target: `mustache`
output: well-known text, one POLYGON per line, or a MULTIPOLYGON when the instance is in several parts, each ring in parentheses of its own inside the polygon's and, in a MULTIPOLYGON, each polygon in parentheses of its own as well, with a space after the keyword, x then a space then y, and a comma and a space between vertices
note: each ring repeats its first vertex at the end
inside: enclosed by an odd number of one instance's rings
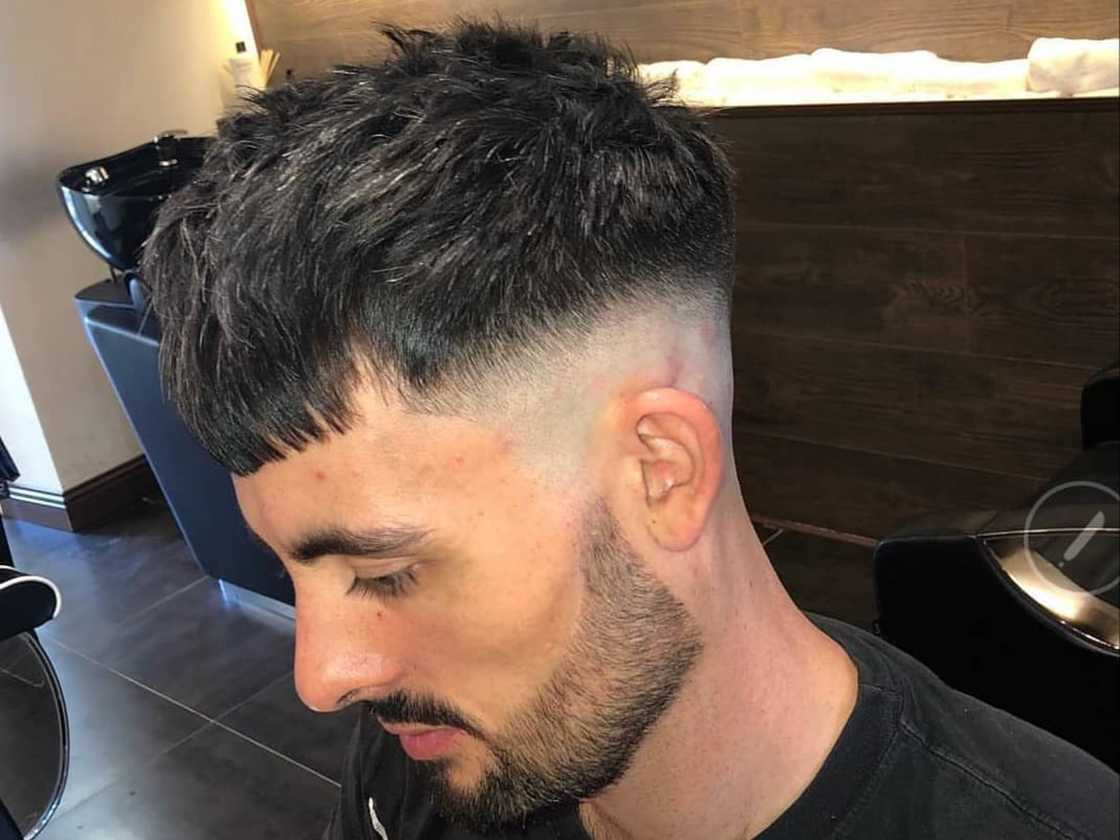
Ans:
POLYGON ((478 738, 484 738, 479 729, 449 705, 431 697, 413 697, 401 692, 395 692, 382 698, 362 702, 368 713, 386 723, 406 725, 411 724, 436 727, 451 727, 460 729, 478 738))

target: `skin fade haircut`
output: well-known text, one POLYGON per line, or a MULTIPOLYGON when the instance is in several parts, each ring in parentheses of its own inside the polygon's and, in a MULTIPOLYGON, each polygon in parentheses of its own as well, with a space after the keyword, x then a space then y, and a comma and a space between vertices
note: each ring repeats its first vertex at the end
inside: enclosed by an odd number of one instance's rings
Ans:
POLYGON ((478 417, 554 365, 579 366, 574 354, 611 312, 653 307, 727 316, 733 279, 734 221, 730 166, 699 115, 675 102, 673 82, 643 83, 633 56, 595 36, 542 32, 505 22, 459 21, 441 33, 383 27, 391 48, 388 58, 377 64, 339 66, 322 76, 251 94, 245 111, 226 116, 195 180, 163 204, 140 267, 164 330, 160 367, 166 395, 205 448, 231 472, 242 476, 356 423, 352 395, 367 382, 418 414, 478 417))

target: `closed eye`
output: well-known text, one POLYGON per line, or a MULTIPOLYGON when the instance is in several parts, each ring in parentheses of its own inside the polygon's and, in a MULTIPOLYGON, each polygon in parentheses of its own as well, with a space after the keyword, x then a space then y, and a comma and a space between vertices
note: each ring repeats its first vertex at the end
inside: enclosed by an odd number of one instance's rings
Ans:
POLYGON ((361 597, 398 598, 408 593, 417 582, 416 570, 413 566, 392 574, 376 577, 355 577, 346 595, 355 594, 361 597))

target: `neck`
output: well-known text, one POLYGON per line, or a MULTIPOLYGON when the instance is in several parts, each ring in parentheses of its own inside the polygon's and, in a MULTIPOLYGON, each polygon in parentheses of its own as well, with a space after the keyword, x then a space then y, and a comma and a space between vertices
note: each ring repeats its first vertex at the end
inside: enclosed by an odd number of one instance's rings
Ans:
POLYGON ((581 803, 580 815, 588 834, 596 840, 750 840, 767 827, 799 797, 820 769, 854 708, 858 681, 856 668, 841 647, 819 630, 793 604, 777 578, 745 513, 734 534, 719 547, 737 560, 724 566, 733 570, 707 613, 705 649, 675 703, 647 736, 623 779, 593 799, 581 803))

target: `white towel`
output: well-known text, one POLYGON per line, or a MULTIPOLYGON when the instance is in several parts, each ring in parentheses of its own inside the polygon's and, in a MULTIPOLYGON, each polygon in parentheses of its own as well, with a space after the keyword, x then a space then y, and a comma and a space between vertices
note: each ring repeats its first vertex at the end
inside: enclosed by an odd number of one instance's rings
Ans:
POLYGON ((688 105, 714 107, 796 104, 914 101, 954 99, 1045 98, 1073 95, 1116 95, 1120 41, 1075 41, 1067 39, 1039 39, 1033 44, 1030 58, 996 62, 958 62, 946 60, 929 51, 885 53, 859 53, 828 49, 761 60, 714 58, 705 64, 694 61, 667 61, 641 66, 642 77, 650 81, 677 73, 678 97, 688 105))
POLYGON ((792 54, 776 58, 756 60, 716 58, 709 61, 705 68, 703 88, 697 86, 696 90, 706 102, 726 106, 774 103, 788 101, 805 101, 806 96, 814 100, 827 93, 827 89, 819 89, 808 54, 792 54))
POLYGON ((1120 83, 1120 39, 1096 40, 1086 40, 1055 38, 1039 38, 1032 44, 1028 56, 1029 65, 1028 82, 1030 89, 1038 91, 1057 91, 1064 95, 1068 95, 1117 87, 1120 83))
POLYGON ((939 60, 935 53, 928 51, 881 53, 850 52, 827 48, 822 48, 813 52, 810 57, 815 76, 819 84, 823 84, 838 92, 851 93, 862 91, 876 91, 884 94, 903 91, 909 79, 924 73, 939 60))
POLYGON ((1028 61, 1023 59, 995 62, 958 62, 939 58, 934 61, 925 61, 909 64, 900 69, 900 82, 905 89, 917 93, 942 93, 948 98, 1011 98, 1023 96, 1027 90, 1028 61))
POLYGON ((738 86, 764 83, 768 85, 786 87, 801 87, 814 84, 813 70, 810 58, 807 54, 791 54, 785 56, 759 60, 752 60, 728 58, 714 58, 707 63, 706 70, 709 80, 716 81, 722 85, 738 86))

